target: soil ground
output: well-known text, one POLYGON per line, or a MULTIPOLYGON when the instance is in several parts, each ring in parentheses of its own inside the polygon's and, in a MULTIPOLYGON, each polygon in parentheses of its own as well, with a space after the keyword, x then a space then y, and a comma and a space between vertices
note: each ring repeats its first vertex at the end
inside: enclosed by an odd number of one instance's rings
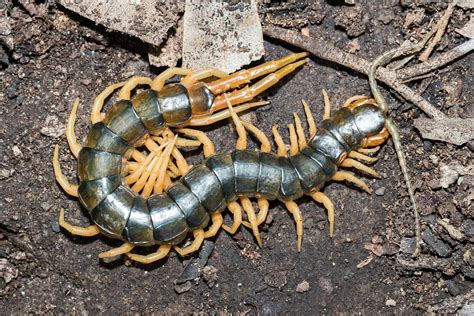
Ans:
MULTIPOLYGON (((413 119, 424 116, 417 108, 384 89, 392 110, 391 115, 400 128, 409 168, 417 190, 416 197, 421 210, 424 242, 420 258, 413 262, 407 253, 413 236, 413 221, 405 188, 391 140, 382 148, 374 167, 384 176, 379 180, 363 177, 377 192, 369 196, 351 185, 330 182, 323 191, 336 203, 335 237, 329 238, 326 211, 307 198, 298 202, 304 217, 305 232, 302 253, 296 252, 295 223, 280 203, 271 203, 270 217, 262 228, 263 248, 258 248, 251 234, 243 227, 234 237, 222 232, 213 240, 214 247, 202 276, 180 285, 174 284, 193 257, 183 259, 173 255, 157 264, 146 266, 132 264, 122 257, 110 262, 99 261, 96 254, 119 244, 105 237, 77 238, 61 230, 57 223, 60 207, 65 208, 68 220, 79 225, 89 224, 89 218, 76 199, 67 197, 55 181, 51 164, 53 146, 58 143, 64 172, 75 182, 75 160, 68 150, 63 130, 74 98, 80 95, 81 103, 76 131, 82 141, 89 128, 90 106, 95 96, 109 84, 137 75, 154 76, 164 69, 150 68, 139 41, 103 29, 53 4, 42 17, 33 15, 16 2, 9 9, 14 45, 12 50, 5 49, 2 58, 2 88, 0 96, 0 272, 0 314, 48 313, 52 314, 197 313, 303 314, 374 313, 414 314, 430 310, 450 313, 467 306, 474 273, 472 246, 474 225, 472 207, 473 177, 465 174, 446 189, 439 186, 440 165, 467 165, 472 162, 472 144, 457 147, 449 144, 424 140, 413 127, 413 119), (435 221, 445 217, 465 235, 461 240, 454 239, 435 221), (356 267, 367 258, 373 259, 361 268, 356 267)), ((310 33, 369 60, 402 42, 407 34, 412 34, 447 7, 428 1, 403 1, 404 7, 397 1, 358 1, 355 7, 317 2, 317 11, 309 5, 262 4, 266 8, 273 6, 271 23, 294 27, 309 27, 310 33), (420 18, 407 21, 422 11, 420 18)), ((308 100, 317 118, 322 118, 321 88, 328 90, 335 110, 350 96, 369 93, 367 79, 359 74, 317 59, 311 61, 261 97, 272 102, 246 116, 269 135, 273 123, 283 127, 291 121, 293 111, 303 114, 300 99, 308 100)), ((449 66, 449 70, 410 84, 416 89, 424 89, 423 96, 449 116, 473 117, 473 54, 449 66), (458 82, 462 88, 455 96, 449 88, 451 82, 458 82)), ((206 128, 218 152, 231 150, 234 145, 235 133, 229 121, 206 128)), ((468 22, 469 12, 456 9, 439 50, 447 50, 466 40, 453 31, 468 22)), ((292 48, 280 42, 265 41, 266 61, 292 53, 292 48)), ((196 162, 202 159, 198 151, 188 153, 190 161, 196 162)))

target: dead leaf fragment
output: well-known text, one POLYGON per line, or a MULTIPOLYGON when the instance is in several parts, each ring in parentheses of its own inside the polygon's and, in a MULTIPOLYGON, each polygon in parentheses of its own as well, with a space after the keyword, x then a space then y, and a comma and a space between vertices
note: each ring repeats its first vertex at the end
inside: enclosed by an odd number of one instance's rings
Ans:
POLYGON ((447 118, 440 120, 436 120, 424 118, 418 118, 420 119, 415 119, 414 124, 417 129, 421 132, 423 138, 426 139, 442 141, 454 144, 459 146, 473 139, 474 139, 474 118, 463 119, 457 118, 447 118))

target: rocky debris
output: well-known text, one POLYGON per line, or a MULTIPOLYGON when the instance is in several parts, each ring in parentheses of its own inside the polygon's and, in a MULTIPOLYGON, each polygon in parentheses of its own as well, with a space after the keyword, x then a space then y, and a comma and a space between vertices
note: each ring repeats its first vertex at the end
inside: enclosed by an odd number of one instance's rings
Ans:
POLYGON ((400 252, 406 254, 413 254, 415 250, 416 246, 416 242, 415 238, 403 237, 400 242, 400 252))
POLYGON ((330 294, 333 292, 334 288, 334 286, 329 278, 324 277, 320 277, 319 279, 318 277, 318 285, 321 289, 324 292, 329 295, 330 294))
POLYGON ((191 281, 188 281, 182 284, 176 284, 174 287, 175 292, 179 294, 185 293, 186 292, 192 289, 192 285, 191 281))
POLYGON ((442 120, 436 120, 424 118, 419 118, 414 120, 414 125, 420 132, 423 138, 426 139, 442 141, 461 146, 474 138, 474 118, 468 118, 464 119, 456 118, 446 118, 442 120))
POLYGON ((387 299, 385 303, 386 306, 391 307, 395 307, 396 305, 396 301, 392 299, 387 299))
POLYGON ((218 269, 211 265, 206 265, 202 270, 203 277, 209 288, 211 288, 215 285, 216 281, 217 283, 218 275, 217 276, 218 269))
POLYGON ((301 293, 303 293, 309 291, 310 287, 309 283, 305 280, 303 281, 297 285, 296 290, 296 292, 301 293))
POLYGON ((205 240, 203 245, 199 252, 198 257, 191 259, 179 277, 175 282, 175 283, 179 285, 198 278, 201 276, 202 270, 205 266, 214 248, 214 242, 209 240, 205 240))
POLYGON ((426 228, 424 232, 422 234, 422 238, 424 242, 428 245, 431 250, 435 252, 438 256, 442 257, 446 257, 450 255, 452 251, 451 247, 449 245, 438 238, 433 234, 430 228, 426 228))

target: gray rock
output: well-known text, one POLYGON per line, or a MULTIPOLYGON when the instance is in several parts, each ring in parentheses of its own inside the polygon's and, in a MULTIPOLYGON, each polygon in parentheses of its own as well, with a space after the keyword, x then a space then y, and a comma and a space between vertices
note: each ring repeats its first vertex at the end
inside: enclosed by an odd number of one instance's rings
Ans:
POLYGON ((415 238, 411 238, 405 237, 401 239, 400 246, 400 252, 407 254, 411 254, 415 251, 416 243, 416 242, 415 238))
POLYGON ((383 196, 385 194, 386 188, 384 187, 379 187, 381 188, 377 188, 375 191, 375 194, 378 196, 383 196))
POLYGON ((447 244, 435 236, 429 228, 425 228, 427 229, 423 232, 422 237, 423 241, 428 245, 430 249, 434 251, 438 256, 442 257, 446 257, 450 255, 452 251, 451 247, 447 244))

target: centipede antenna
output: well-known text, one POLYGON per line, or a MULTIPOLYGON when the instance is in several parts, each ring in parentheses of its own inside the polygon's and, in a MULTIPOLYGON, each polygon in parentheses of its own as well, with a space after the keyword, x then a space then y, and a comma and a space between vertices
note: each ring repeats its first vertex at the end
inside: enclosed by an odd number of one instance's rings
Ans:
MULTIPOLYGON (((368 75, 370 89, 376 101, 385 114, 386 116, 388 112, 388 106, 387 102, 383 96, 381 91, 378 86, 375 76, 377 68, 386 64, 395 58, 415 53, 421 50, 432 36, 436 33, 436 28, 432 28, 419 43, 405 47, 401 47, 387 51, 374 60, 370 67, 368 75)), ((400 167, 406 184, 410 200, 412 204, 413 214, 415 222, 415 226, 416 246, 412 256, 417 257, 420 252, 421 236, 419 215, 414 195, 414 193, 407 167, 405 155, 403 151, 399 132, 394 122, 387 117, 385 125, 392 137, 395 149, 399 162, 400 167)))

